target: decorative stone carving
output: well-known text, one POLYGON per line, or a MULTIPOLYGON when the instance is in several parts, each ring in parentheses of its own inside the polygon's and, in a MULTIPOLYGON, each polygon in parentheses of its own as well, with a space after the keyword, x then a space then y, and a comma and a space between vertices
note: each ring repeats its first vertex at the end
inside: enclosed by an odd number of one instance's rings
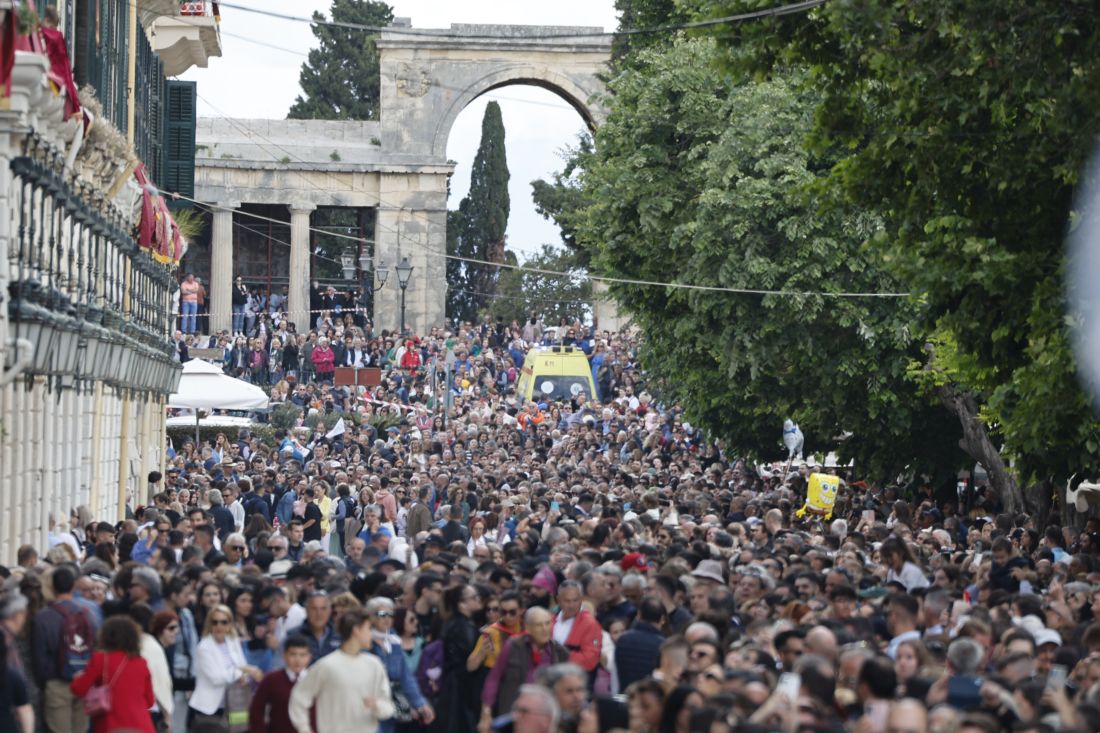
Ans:
POLYGON ((396 84, 399 94, 411 97, 423 97, 429 90, 432 84, 428 71, 423 68, 406 63, 401 63, 396 76, 396 84))

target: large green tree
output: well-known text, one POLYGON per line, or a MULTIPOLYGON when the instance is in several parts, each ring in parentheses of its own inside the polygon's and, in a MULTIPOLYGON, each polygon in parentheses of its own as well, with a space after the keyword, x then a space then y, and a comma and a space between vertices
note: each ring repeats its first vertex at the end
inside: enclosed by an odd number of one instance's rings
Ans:
POLYGON ((545 243, 538 252, 525 260, 522 268, 505 269, 501 274, 497 294, 489 306, 489 315, 502 316, 506 322, 517 321, 521 323, 533 316, 538 316, 546 323, 558 323, 561 318, 574 319, 585 316, 590 306, 592 293, 591 284, 575 252, 545 243), (567 273, 562 275, 548 273, 567 273))
MULTIPOLYGON (((300 72, 300 83, 304 94, 297 97, 287 117, 296 119, 370 120, 378 118, 380 90, 379 54, 375 44, 379 35, 356 29, 317 24, 312 25, 312 31, 318 41, 318 47, 311 50, 300 72)), ((393 19, 392 9, 387 3, 375 0, 333 0, 330 15, 331 20, 380 27, 388 25, 393 19)), ((314 12, 314 21, 327 20, 322 13, 314 12)))
MULTIPOLYGON (((963 448, 987 467, 1008 508, 1020 509, 1025 500, 1019 485, 1080 472, 1092 475, 1100 466, 1100 427, 1077 380, 1062 286, 1065 264, 1063 241, 1080 172, 1100 130, 1100 15, 1090 0, 1047 3, 1018 0, 978 3, 967 0, 866 0, 860 3, 830 2, 805 14, 740 25, 722 34, 727 67, 760 78, 786 74, 792 66, 808 69, 802 88, 816 97, 808 148, 813 155, 836 152, 826 184, 845 193, 838 206, 861 206, 882 216, 883 229, 870 246, 920 304, 917 327, 931 345, 917 365, 925 387, 957 418, 965 433, 963 448)), ((722 15, 773 5, 770 0, 724 0, 704 3, 707 14, 722 15)), ((1048 507, 1047 496, 1030 496, 1027 507, 1035 511, 1048 507)))
POLYGON ((592 153, 592 137, 586 132, 581 135, 576 146, 565 151, 563 170, 554 174, 552 181, 536 180, 532 182, 532 198, 537 212, 547 219, 557 224, 561 232, 562 241, 571 252, 578 265, 587 266, 589 252, 578 243, 575 234, 579 213, 583 208, 583 195, 578 185, 578 176, 592 153))
POLYGON ((730 451, 766 458, 779 456, 782 421, 789 416, 801 424, 810 449, 839 451, 858 460, 862 467, 891 477, 905 471, 943 474, 956 466, 959 455, 953 440, 960 431, 928 398, 919 398, 906 370, 919 351, 907 328, 917 307, 903 299, 830 297, 827 293, 891 291, 898 286, 888 271, 874 263, 860 245, 877 230, 879 220, 856 209, 836 207, 823 212, 813 189, 829 162, 807 154, 800 142, 812 120, 816 96, 786 78, 742 86, 718 68, 716 44, 708 40, 689 40, 637 53, 610 84, 613 104, 580 177, 585 208, 577 220, 576 239, 593 253, 593 270, 614 277, 728 288, 791 291, 787 294, 734 293, 618 284, 610 289, 645 334, 644 364, 674 399, 682 401, 692 422, 727 440, 730 451))
POLYGON ((480 144, 472 166, 470 189, 460 203, 458 217, 449 217, 449 223, 459 224, 459 232, 447 235, 453 242, 454 253, 468 260, 448 269, 448 290, 455 293, 449 300, 452 309, 448 316, 472 322, 484 311, 496 292, 500 271, 499 267, 487 263, 505 263, 505 237, 510 207, 508 187, 509 176, 505 147, 505 130, 498 102, 488 102, 483 118, 480 144))

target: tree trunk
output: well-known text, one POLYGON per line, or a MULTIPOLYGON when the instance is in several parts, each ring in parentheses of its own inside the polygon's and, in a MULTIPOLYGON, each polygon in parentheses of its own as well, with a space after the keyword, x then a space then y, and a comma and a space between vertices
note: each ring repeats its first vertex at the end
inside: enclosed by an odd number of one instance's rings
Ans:
POLYGON ((1054 511, 1055 500, 1054 493, 1057 489, 1051 479, 1046 479, 1028 488, 1024 493, 1026 508, 1029 515, 1034 519, 1036 527, 1046 527, 1054 511))
POLYGON ((1025 507, 1022 491, 996 448, 989 437, 987 429, 979 417, 978 405, 970 393, 959 393, 949 386, 944 385, 936 388, 935 393, 945 407, 959 419, 964 437, 959 442, 960 448, 968 455, 983 466, 988 472, 990 483, 1000 497, 1006 512, 1017 513, 1024 511, 1025 507))

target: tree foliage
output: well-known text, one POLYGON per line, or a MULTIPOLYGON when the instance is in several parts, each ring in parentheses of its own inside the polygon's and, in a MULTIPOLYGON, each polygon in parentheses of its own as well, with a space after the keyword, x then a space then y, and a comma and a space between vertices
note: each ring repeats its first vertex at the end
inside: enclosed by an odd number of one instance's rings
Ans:
MULTIPOLYGON (((738 26, 721 41, 728 67, 762 77, 785 74, 792 65, 810 70, 802 86, 818 95, 808 148, 815 153, 839 151, 825 185, 844 191, 846 202, 880 213, 885 226, 871 243, 875 254, 921 302, 917 327, 935 346, 924 360, 925 387, 953 401, 960 423, 978 421, 990 445, 1002 446, 1018 471, 1002 478, 999 488, 1008 505, 1020 506, 1016 477, 1029 481, 1100 469, 1100 428, 1077 381, 1061 286, 1065 263, 1063 242, 1078 176, 1100 130, 1100 15, 1088 0, 1042 3, 1014 0, 978 4, 962 0, 869 0, 859 3, 829 3, 807 14, 738 26)), ((769 1, 706 2, 706 13, 716 15, 761 8, 769 1)), ((967 441, 967 452, 984 461, 980 446, 967 441)))
MULTIPOLYGON (((894 290, 893 276, 875 264, 860 244, 878 229, 876 217, 839 205, 823 211, 814 188, 828 162, 807 154, 800 141, 811 123, 816 96, 783 77, 759 84, 738 85, 718 69, 715 43, 694 39, 639 53, 611 82, 612 111, 596 135, 595 151, 581 176, 584 207, 576 238, 593 252, 593 269, 608 276, 719 287, 780 290, 802 293, 894 290)), ((907 328, 916 308, 905 300, 836 298, 820 295, 761 295, 612 284, 612 293, 645 334, 644 364, 684 405, 691 420, 728 441, 729 450, 771 459, 780 455, 781 425, 786 416, 800 422, 810 449, 839 450, 868 469, 943 471, 954 468, 959 455, 953 441, 960 432, 928 398, 920 399, 906 369, 919 352, 907 328)))
MULTIPOLYGON (((691 19, 691 12, 687 4, 676 0, 615 0, 615 7, 618 14, 618 31, 628 31, 642 29, 652 29, 684 22, 691 19)), ((665 33, 644 33, 642 34, 622 34, 614 37, 612 49, 613 64, 617 69, 627 64, 643 50, 667 43, 669 35, 665 33)))
MULTIPOLYGON (((491 101, 486 107, 483 119, 481 140, 472 167, 469 193, 460 203, 458 217, 449 217, 449 222, 458 225, 453 241, 455 254, 483 262, 505 263, 505 236, 510 206, 508 189, 509 173, 506 159, 504 126, 499 104, 491 101)), ((448 288, 456 293, 450 300, 452 308, 448 316, 465 321, 473 321, 489 305, 497 289, 501 268, 464 260, 448 270, 448 288)))
POLYGON ((540 250, 523 263, 527 269, 506 269, 500 277, 498 295, 489 306, 489 315, 503 316, 506 322, 517 321, 521 323, 533 316, 540 317, 544 323, 555 324, 565 317, 571 322, 578 317, 584 317, 590 306, 592 290, 587 274, 581 266, 577 254, 569 250, 544 244, 540 250), (536 272, 532 269, 569 273, 565 276, 536 272))
MULTIPOLYGON (((378 119, 380 92, 379 52, 376 47, 377 35, 354 29, 315 24, 310 27, 320 46, 311 50, 300 72, 300 83, 304 94, 297 97, 287 117, 295 119, 367 120, 378 119)), ((330 14, 331 20, 380 27, 388 25, 393 19, 392 9, 387 3, 376 0, 333 0, 330 14)), ((316 22, 326 20, 323 14, 314 11, 313 18, 316 22)))
POLYGON ((562 241, 576 259, 577 263, 583 266, 588 263, 588 253, 576 240, 575 232, 579 213, 583 207, 583 197, 579 187, 577 176, 592 155, 592 141, 589 133, 583 133, 579 139, 576 147, 566 150, 564 157, 565 164, 563 170, 554 174, 552 183, 541 179, 532 182, 532 198, 537 212, 545 218, 557 224, 561 232, 562 241))

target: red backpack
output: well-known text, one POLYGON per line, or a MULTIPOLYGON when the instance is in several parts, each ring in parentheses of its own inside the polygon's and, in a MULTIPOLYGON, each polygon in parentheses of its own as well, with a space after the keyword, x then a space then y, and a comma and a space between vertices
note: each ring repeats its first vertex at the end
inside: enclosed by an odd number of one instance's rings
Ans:
POLYGON ((86 667, 93 652, 95 632, 88 612, 81 608, 72 609, 65 606, 64 602, 55 602, 49 606, 62 617, 61 636, 58 645, 58 660, 59 668, 64 679, 71 680, 80 674, 86 667))

